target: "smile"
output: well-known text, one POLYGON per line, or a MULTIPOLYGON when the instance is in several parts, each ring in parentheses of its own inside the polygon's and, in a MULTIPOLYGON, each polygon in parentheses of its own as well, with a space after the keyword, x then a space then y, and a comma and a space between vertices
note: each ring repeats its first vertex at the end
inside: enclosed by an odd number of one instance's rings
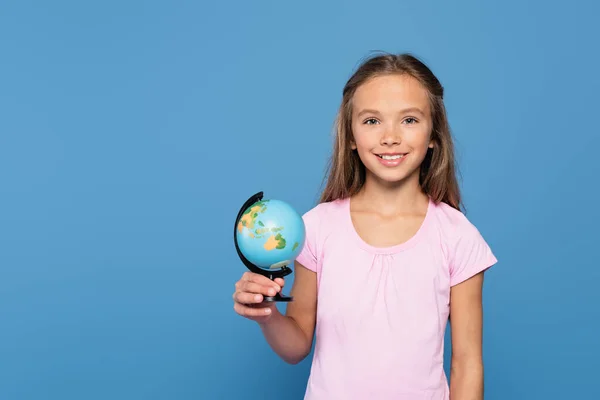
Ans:
POLYGON ((387 167, 395 167, 401 164, 401 163, 405 158, 407 154, 405 153, 389 153, 385 154, 375 154, 378 158, 381 164, 382 164, 387 167))
POLYGON ((403 158, 406 155, 404 154, 397 154, 393 155, 376 155, 379 157, 385 160, 395 160, 403 158))

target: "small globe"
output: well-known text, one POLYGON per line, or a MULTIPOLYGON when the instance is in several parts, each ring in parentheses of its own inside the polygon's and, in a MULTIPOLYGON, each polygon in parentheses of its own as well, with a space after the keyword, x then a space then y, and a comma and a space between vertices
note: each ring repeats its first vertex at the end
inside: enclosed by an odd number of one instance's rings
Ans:
POLYGON ((272 270, 281 268, 292 263, 302 250, 305 240, 305 226, 302 217, 287 203, 280 200, 269 199, 256 202, 246 209, 237 222, 236 237, 240 251, 251 263, 264 270, 272 270))

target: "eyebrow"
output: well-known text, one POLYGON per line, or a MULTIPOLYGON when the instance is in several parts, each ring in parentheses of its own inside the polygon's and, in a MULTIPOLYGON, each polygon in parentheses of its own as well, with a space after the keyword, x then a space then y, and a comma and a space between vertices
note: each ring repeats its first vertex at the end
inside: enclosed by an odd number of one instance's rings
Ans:
MULTIPOLYGON (((426 115, 425 114, 422 110, 417 107, 410 107, 399 111, 399 114, 414 113, 418 113, 422 115, 426 115)), ((375 114, 379 115, 380 114, 377 110, 371 109, 363 109, 355 116, 359 117, 365 114, 375 114)))

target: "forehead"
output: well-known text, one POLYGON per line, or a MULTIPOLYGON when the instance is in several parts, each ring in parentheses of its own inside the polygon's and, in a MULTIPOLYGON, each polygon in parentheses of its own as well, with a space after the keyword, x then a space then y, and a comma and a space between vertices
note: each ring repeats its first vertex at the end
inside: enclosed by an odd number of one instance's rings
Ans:
POLYGON ((396 109, 402 109, 410 107, 417 107, 424 111, 429 111, 429 100, 428 93, 424 86, 416 79, 409 75, 404 74, 400 75, 395 74, 375 77, 370 79, 358 87, 352 99, 352 103, 354 111, 359 111, 363 108, 375 108, 382 111, 392 111, 396 109))

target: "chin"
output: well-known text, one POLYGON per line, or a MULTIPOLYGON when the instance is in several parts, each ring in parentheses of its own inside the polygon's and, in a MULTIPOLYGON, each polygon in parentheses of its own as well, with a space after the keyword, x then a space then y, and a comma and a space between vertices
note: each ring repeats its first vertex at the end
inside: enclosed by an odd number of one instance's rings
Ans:
POLYGON ((412 178, 418 179, 419 171, 415 170, 409 173, 405 171, 398 170, 394 171, 378 171, 376 168, 375 171, 371 170, 369 171, 369 175, 371 175, 371 179, 375 179, 377 181, 386 185, 394 185, 401 184, 408 181, 412 178))
POLYGON ((392 185, 399 184, 407 180, 408 176, 405 174, 383 174, 371 173, 371 178, 374 179, 379 182, 388 185, 392 185))

